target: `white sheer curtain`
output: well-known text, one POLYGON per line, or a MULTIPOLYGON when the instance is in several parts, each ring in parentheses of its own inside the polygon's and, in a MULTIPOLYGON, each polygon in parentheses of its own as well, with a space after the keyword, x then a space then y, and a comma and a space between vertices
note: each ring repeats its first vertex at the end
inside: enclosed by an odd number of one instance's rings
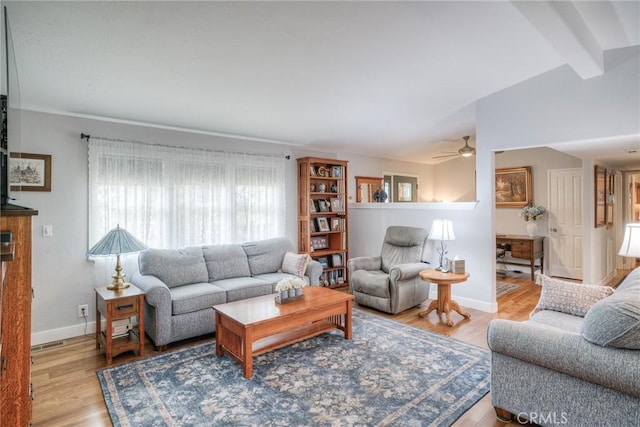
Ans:
POLYGON ((274 156, 234 153, 156 145, 135 142, 115 141, 91 137, 89 144, 89 248, 118 224, 151 247, 160 248, 177 248, 191 245, 236 243, 273 237, 283 236, 285 227, 285 160, 283 156, 274 156))

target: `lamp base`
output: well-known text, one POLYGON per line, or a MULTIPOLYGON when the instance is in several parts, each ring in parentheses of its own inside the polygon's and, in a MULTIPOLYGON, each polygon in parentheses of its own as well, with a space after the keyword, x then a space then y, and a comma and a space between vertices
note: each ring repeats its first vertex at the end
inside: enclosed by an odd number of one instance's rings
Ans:
POLYGON ((111 290, 116 291, 116 292, 121 291, 129 287, 130 287, 131 284, 126 282, 124 282, 120 284, 113 283, 107 286, 107 289, 111 290))
POLYGON ((130 283, 125 282, 125 274, 122 274, 122 269, 120 263, 120 259, 118 255, 118 261, 115 269, 116 273, 112 275, 113 281, 110 285, 107 286, 107 289, 115 291, 120 291, 129 287, 130 283))

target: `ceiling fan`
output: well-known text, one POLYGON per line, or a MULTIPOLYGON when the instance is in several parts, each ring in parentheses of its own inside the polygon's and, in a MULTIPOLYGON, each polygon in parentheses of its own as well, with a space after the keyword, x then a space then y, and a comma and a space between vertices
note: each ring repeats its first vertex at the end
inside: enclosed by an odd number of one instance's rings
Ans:
POLYGON ((469 157, 473 156, 477 152, 475 148, 468 145, 468 141, 471 136, 464 136, 465 145, 456 152, 443 152, 448 154, 433 157, 434 159, 441 158, 459 156, 465 157, 469 157))

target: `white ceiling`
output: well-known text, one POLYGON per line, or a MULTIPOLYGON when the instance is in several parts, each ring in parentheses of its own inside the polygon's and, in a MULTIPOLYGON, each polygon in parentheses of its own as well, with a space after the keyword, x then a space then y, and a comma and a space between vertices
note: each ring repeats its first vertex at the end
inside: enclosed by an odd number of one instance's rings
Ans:
MULTIPOLYGON (((462 136, 475 134, 475 102, 480 98, 567 63, 584 79, 602 73, 601 51, 640 44, 640 3, 635 1, 561 2, 358 2, 186 2, 3 2, 8 9, 21 87, 21 102, 24 109, 93 116, 250 137, 328 151, 366 153, 376 156, 429 163, 443 151, 455 151, 463 145, 462 136)), ((619 144, 640 148, 640 140, 637 136, 619 144)), ((611 161, 629 161, 626 151, 611 161)), ((589 150, 581 156, 601 156, 589 150)))

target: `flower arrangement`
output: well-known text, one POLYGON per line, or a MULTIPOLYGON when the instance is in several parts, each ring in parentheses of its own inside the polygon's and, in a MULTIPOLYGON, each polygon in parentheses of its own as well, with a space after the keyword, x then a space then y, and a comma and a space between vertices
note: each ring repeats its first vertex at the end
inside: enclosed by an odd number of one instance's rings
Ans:
POLYGON ((306 286, 306 282, 302 279, 298 277, 289 277, 281 280, 277 283, 275 288, 276 292, 282 292, 287 291, 291 289, 300 289, 306 286))
POLYGON ((527 221, 533 220, 536 220, 546 212, 545 208, 542 206, 525 206, 520 213, 520 216, 525 217, 523 218, 527 221))

